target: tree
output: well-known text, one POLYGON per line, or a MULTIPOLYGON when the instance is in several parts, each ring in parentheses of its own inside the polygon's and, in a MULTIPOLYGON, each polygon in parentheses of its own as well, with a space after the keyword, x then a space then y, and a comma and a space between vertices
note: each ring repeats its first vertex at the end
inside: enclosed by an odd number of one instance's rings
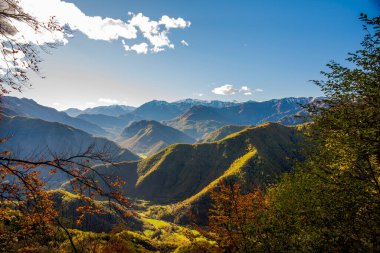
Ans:
POLYGON ((248 249, 253 252, 379 252, 380 246, 380 111, 380 17, 370 18, 363 14, 359 17, 364 23, 365 36, 360 50, 349 54, 348 61, 352 67, 345 67, 333 61, 328 64, 330 72, 321 72, 327 79, 314 81, 325 94, 325 98, 315 104, 308 105, 309 118, 314 122, 302 128, 310 145, 307 149, 307 159, 294 172, 284 175, 280 181, 266 189, 265 198, 260 195, 242 197, 235 187, 223 187, 212 196, 216 204, 210 215, 210 230, 217 234, 220 244, 227 247, 229 251, 247 252, 246 247, 252 241, 257 243, 248 249), (259 215, 247 219, 242 209, 259 215), (262 205, 252 204, 252 199, 262 205))
POLYGON ((229 181, 228 182, 220 183, 217 188, 211 193, 211 197, 213 204, 209 214, 209 226, 210 232, 216 236, 215 238, 221 248, 228 252, 249 252, 254 248, 258 249, 263 246, 263 238, 262 237, 263 233, 252 233, 250 229, 255 229, 258 231, 262 228, 266 221, 265 216, 264 216, 267 206, 267 202, 263 194, 259 189, 243 194, 240 184, 229 181))
POLYGON ((335 62, 331 62, 327 65, 331 71, 322 73, 327 79, 313 82, 320 87, 325 94, 325 98, 317 104, 308 105, 309 116, 313 122, 307 129, 306 135, 314 144, 310 149, 307 161, 292 175, 284 177, 280 183, 269 190, 270 205, 269 210, 273 226, 272 240, 277 248, 281 248, 285 251, 296 251, 375 252, 380 251, 380 190, 379 186, 380 174, 380 37, 380 17, 370 19, 363 13, 360 18, 364 23, 364 30, 366 34, 362 43, 362 49, 349 54, 348 61, 352 67, 345 67, 335 62))
POLYGON ((334 61, 329 64, 330 72, 321 72, 327 79, 323 81, 314 81, 324 92, 326 96, 323 107, 310 106, 309 111, 314 122, 308 135, 319 145, 319 154, 311 157, 309 163, 311 167, 317 167, 314 173, 328 182, 339 198, 336 203, 340 210, 337 214, 338 220, 342 220, 344 228, 342 234, 353 247, 359 246, 371 250, 380 248, 380 183, 380 87, 380 16, 370 19, 363 13, 360 18, 364 23, 364 30, 366 34, 362 43, 362 49, 350 54, 348 60, 354 67, 344 67, 334 61), (349 219, 344 220, 348 215, 349 219))
MULTIPOLYGON (((73 154, 58 154, 51 152, 44 154, 40 157, 21 158, 7 150, 0 151, 0 241, 1 247, 18 250, 24 247, 19 243, 21 248, 12 248, 15 241, 6 239, 14 237, 19 241, 25 241, 24 246, 29 244, 46 245, 51 245, 52 237, 59 230, 68 237, 75 252, 76 248, 69 232, 62 221, 56 206, 40 175, 41 171, 48 172, 44 174, 64 173, 69 176, 72 190, 80 196, 82 205, 78 207, 77 211, 82 213, 76 222, 80 223, 87 213, 101 212, 98 207, 92 204, 93 199, 105 198, 109 200, 109 205, 122 216, 126 214, 124 207, 129 205, 121 190, 124 183, 120 178, 103 174, 92 166, 99 163, 112 163, 112 154, 94 145, 90 145, 86 150, 73 154)), ((30 85, 27 73, 28 69, 39 73, 40 51, 55 47, 57 44, 51 43, 42 45, 26 40, 18 30, 18 24, 25 24, 36 32, 66 32, 65 28, 57 25, 53 16, 48 23, 41 23, 34 17, 23 11, 16 0, 0 0, 0 97, 8 93, 10 89, 21 91, 23 87, 30 85)), ((6 139, 1 139, 0 144, 7 141, 6 139)))
POLYGON ((0 3, 0 64, 0 95, 8 93, 10 89, 21 91, 23 87, 30 85, 27 73, 29 69, 39 74, 39 65, 42 60, 40 56, 40 51, 42 50, 48 53, 48 49, 56 47, 57 43, 46 43, 42 45, 29 41, 19 33, 19 29, 17 24, 23 23, 38 33, 43 31, 52 33, 55 32, 68 32, 67 28, 61 26, 60 27, 53 16, 47 23, 40 22, 34 17, 25 12, 19 5, 17 0, 1 0, 0 3))

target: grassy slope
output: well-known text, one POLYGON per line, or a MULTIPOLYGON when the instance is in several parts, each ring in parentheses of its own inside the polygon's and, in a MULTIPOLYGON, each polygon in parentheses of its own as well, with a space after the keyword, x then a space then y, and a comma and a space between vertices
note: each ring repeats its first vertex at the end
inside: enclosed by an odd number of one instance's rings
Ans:
POLYGON ((175 120, 169 121, 164 122, 168 125, 172 127, 180 130, 195 139, 200 139, 204 137, 206 135, 214 131, 227 124, 226 123, 213 120, 199 120, 195 121, 191 120, 182 119, 178 121, 175 120))
POLYGON ((139 196, 146 199, 162 202, 175 202, 183 200, 196 194, 213 181, 223 176, 239 158, 243 157, 253 149, 258 150, 250 159, 246 177, 252 182, 263 183, 272 180, 274 175, 290 169, 292 164, 291 159, 298 157, 297 146, 300 139, 295 130, 281 125, 272 123, 259 126, 255 128, 249 128, 238 133, 229 136, 217 142, 189 145, 181 144, 173 145, 159 153, 139 163, 138 168, 139 178, 136 187, 139 196))
POLYGON ((300 158, 299 145, 301 138, 296 129, 273 123, 268 123, 257 127, 249 128, 229 136, 219 141, 210 143, 184 144, 174 144, 154 155, 136 162, 120 163, 117 169, 106 167, 110 172, 121 176, 127 180, 126 193, 130 196, 148 200, 158 203, 176 203, 187 199, 197 194, 214 181, 223 176, 237 174, 252 183, 263 184, 273 182, 280 173, 290 170, 293 165, 294 159, 300 158), (231 171, 239 171, 237 164, 243 161, 242 173, 231 173, 231 171))
POLYGON ((199 142, 203 143, 206 142, 214 142, 223 139, 229 135, 243 130, 244 129, 248 127, 249 126, 232 125, 228 125, 220 128, 213 132, 208 134, 201 140, 199 142))

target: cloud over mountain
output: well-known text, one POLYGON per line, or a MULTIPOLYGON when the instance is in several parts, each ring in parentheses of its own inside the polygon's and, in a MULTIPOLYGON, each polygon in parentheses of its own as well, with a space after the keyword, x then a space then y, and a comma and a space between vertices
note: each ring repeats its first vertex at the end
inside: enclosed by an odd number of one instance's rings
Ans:
POLYGON ((252 93, 251 89, 247 86, 242 86, 239 91, 240 92, 244 94, 245 95, 252 95, 252 93))
POLYGON ((214 94, 221 95, 232 95, 237 94, 235 93, 239 91, 232 86, 234 85, 226 84, 219 87, 214 88, 212 91, 214 94))
POLYGON ((241 88, 239 89, 235 88, 234 86, 229 84, 226 84, 219 87, 214 88, 212 91, 212 93, 219 95, 234 95, 238 93, 240 93, 246 95, 251 95, 256 92, 263 92, 263 90, 258 88, 254 90, 247 86, 241 86, 241 88))

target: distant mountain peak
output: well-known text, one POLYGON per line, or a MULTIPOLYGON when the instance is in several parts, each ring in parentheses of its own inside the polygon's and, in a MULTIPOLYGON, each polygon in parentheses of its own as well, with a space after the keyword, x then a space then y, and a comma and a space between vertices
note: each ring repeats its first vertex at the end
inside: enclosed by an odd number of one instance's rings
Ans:
POLYGON ((65 112, 69 115, 73 117, 77 117, 81 114, 92 114, 90 115, 97 114, 102 114, 108 116, 112 116, 116 117, 133 111, 135 107, 125 105, 115 104, 116 105, 98 106, 94 107, 85 109, 86 110, 82 110, 75 108, 70 108, 64 111, 65 112))
POLYGON ((165 125, 153 120, 142 120, 138 121, 132 122, 129 126, 125 128, 117 142, 123 147, 130 149, 137 153, 149 154, 153 154, 166 147, 172 144, 177 143, 192 143, 196 141, 180 131, 165 125))
POLYGON ((70 116, 64 112, 60 112, 53 108, 41 105, 31 99, 24 98, 20 98, 9 96, 4 96, 2 99, 3 114, 10 116, 20 116, 32 118, 36 118, 51 122, 57 122, 65 124, 84 131, 94 135, 99 135, 104 136, 108 133, 105 130, 96 125, 81 119, 78 119, 70 116))

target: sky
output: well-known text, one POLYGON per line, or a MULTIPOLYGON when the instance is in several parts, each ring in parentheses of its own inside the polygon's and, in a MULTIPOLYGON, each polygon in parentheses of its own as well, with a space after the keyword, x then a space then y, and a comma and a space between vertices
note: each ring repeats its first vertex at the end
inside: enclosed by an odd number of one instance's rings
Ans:
POLYGON ((54 14, 62 24, 67 24, 72 30, 72 36, 55 35, 53 40, 60 41, 63 45, 42 56, 41 73, 46 79, 30 72, 32 88, 25 89, 22 93, 12 92, 12 96, 31 98, 41 104, 61 110, 73 107, 82 109, 101 105, 122 104, 137 106, 154 99, 172 101, 190 98, 206 100, 241 101, 253 100, 260 101, 285 97, 320 96, 322 91, 309 81, 322 78, 320 72, 331 59, 343 63, 348 53, 359 49, 363 34, 362 25, 358 18, 362 11, 371 16, 380 15, 380 2, 375 0, 214 0, 90 0, 22 0, 25 9, 42 19, 54 14))

